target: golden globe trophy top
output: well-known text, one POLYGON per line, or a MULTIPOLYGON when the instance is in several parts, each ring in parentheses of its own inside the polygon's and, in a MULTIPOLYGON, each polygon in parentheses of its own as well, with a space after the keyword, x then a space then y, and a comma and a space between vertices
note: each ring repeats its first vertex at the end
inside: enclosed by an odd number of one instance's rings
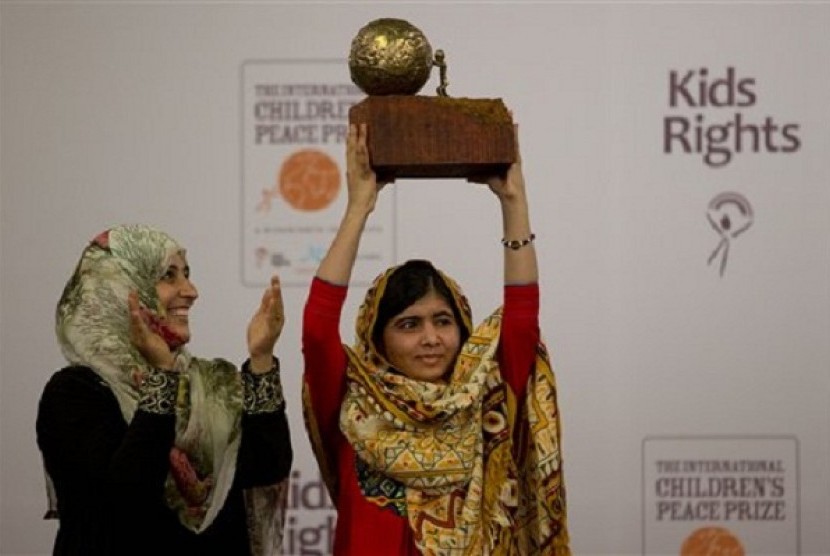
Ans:
POLYGON ((381 18, 366 24, 353 39, 349 59, 351 79, 368 97, 350 109, 349 122, 355 124, 368 123, 368 144, 372 166, 379 176, 386 179, 407 178, 463 178, 504 172, 515 159, 515 148, 512 117, 501 99, 451 98, 447 93, 447 64, 443 50, 435 51, 419 29, 403 19, 381 18), (433 67, 438 67, 440 82, 435 96, 416 95, 429 80, 433 67))

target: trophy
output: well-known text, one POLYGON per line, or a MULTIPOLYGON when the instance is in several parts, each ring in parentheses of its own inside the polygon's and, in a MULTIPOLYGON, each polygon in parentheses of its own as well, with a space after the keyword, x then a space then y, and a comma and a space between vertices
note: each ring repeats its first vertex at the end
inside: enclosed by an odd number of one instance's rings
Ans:
POLYGON ((505 172, 516 156, 512 117, 501 99, 452 98, 447 93, 447 64, 443 50, 434 50, 420 30, 405 20, 381 17, 361 28, 353 40, 349 57, 349 67, 352 81, 369 96, 349 110, 349 121, 353 124, 369 124, 367 141, 372 168, 381 179, 411 178, 465 178, 505 172), (438 67, 440 82, 435 96, 416 95, 428 81, 433 67, 438 67))

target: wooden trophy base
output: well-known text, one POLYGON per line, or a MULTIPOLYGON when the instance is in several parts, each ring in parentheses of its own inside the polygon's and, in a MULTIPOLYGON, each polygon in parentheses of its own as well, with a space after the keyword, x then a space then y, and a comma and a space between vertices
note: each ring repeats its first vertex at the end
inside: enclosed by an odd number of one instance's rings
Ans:
POLYGON ((478 99, 405 95, 371 96, 350 108, 349 121, 354 124, 366 123, 368 127, 367 143, 372 166, 380 179, 410 178, 463 178, 504 173, 517 157, 512 118, 501 99, 478 99))

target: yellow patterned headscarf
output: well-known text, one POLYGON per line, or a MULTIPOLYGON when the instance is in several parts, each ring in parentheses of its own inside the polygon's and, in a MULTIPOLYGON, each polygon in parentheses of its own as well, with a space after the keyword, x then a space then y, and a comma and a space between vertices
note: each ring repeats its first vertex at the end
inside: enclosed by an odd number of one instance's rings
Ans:
MULTIPOLYGON (((387 282, 398 267, 392 267, 375 280, 357 316, 357 343, 348 352, 347 390, 341 409, 340 427, 357 454, 358 480, 366 498, 406 516, 419 548, 424 555, 569 555, 560 441, 560 431, 555 381, 546 349, 538 345, 535 368, 527 385, 527 401, 518 413, 514 396, 501 377, 496 353, 499 342, 502 312, 500 307, 476 328, 462 347, 446 385, 413 380, 392 369, 372 340, 372 333, 387 282)), ((466 329, 471 330, 469 306, 456 282, 439 272, 452 294, 453 301, 466 329)))

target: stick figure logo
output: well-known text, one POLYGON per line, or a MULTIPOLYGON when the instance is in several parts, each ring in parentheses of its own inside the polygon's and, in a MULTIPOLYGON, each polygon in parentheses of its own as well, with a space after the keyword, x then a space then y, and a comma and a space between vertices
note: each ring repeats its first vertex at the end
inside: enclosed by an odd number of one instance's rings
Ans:
POLYGON ((725 271, 731 242, 745 231, 752 225, 754 217, 752 207, 746 198, 738 193, 726 192, 718 195, 710 201, 706 216, 711 226, 721 238, 718 244, 708 258, 708 264, 710 265, 719 257, 719 272, 722 277, 725 271))

